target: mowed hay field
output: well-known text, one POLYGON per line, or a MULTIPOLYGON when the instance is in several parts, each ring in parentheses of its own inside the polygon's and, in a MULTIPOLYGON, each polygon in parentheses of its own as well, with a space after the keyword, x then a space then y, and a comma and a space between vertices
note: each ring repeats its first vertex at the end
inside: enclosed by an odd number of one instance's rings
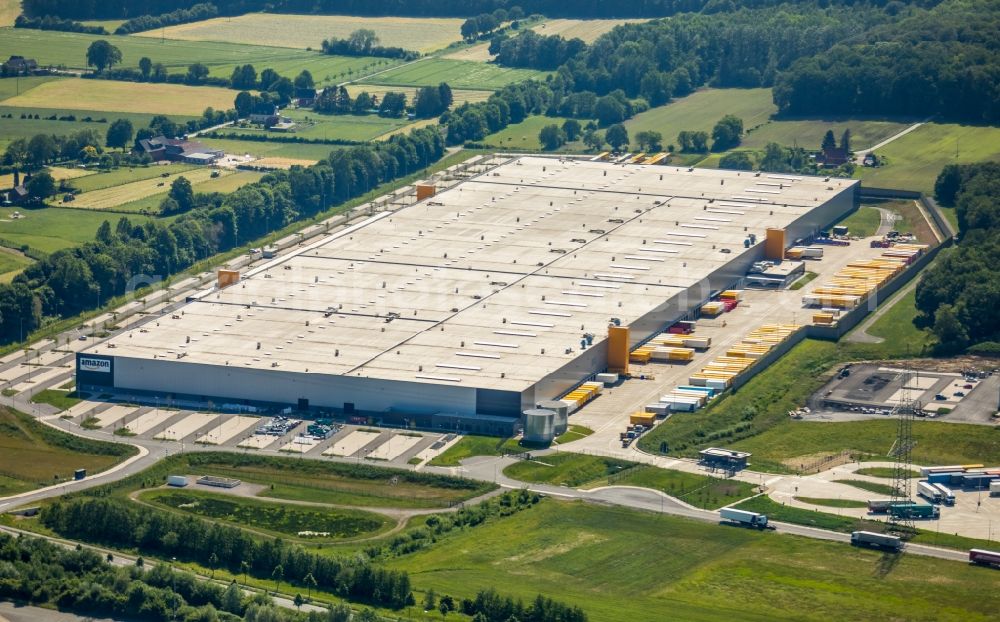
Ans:
POLYGON ((589 20, 567 19, 552 19, 532 27, 531 30, 546 36, 558 35, 566 39, 578 38, 587 43, 591 43, 617 26, 628 23, 641 23, 649 20, 639 19, 599 19, 589 20))
POLYGON ((111 113, 120 112, 186 115, 199 115, 209 106, 221 111, 232 108, 235 95, 233 90, 215 87, 194 87, 181 85, 137 83, 84 79, 71 79, 43 83, 18 96, 7 99, 4 103, 11 106, 57 109, 71 108, 111 113))
POLYGON ((0 0, 0 26, 4 27, 13 25, 16 18, 21 12, 21 4, 20 0, 0 0))
POLYGON ((770 142, 788 146, 796 145, 811 150, 819 150, 823 137, 828 130, 832 131, 839 143, 844 129, 850 129, 852 150, 859 153, 907 128, 910 124, 905 122, 881 120, 845 119, 817 120, 773 120, 756 128, 745 136, 740 146, 741 148, 762 149, 770 142))
POLYGON ((18 273, 33 262, 29 259, 15 250, 0 247, 0 283, 10 283, 18 273))
POLYGON ((878 168, 858 168, 856 175, 868 186, 922 191, 931 195, 936 177, 946 164, 959 164, 983 161, 1000 161, 1000 128, 996 127, 950 124, 928 123, 877 150, 876 154, 886 158, 886 165, 878 168))
MULTIPOLYGON (((168 179, 157 177, 91 191, 77 195, 75 200, 64 206, 76 209, 101 209, 112 208, 157 195, 164 195, 168 192, 173 181, 183 175, 194 187, 195 192, 198 192, 197 184, 208 181, 214 171, 209 168, 200 168, 184 172, 180 175, 168 179)), ((221 175, 232 174, 228 171, 220 171, 221 175)))
POLYGON ((409 63, 371 77, 359 82, 393 86, 435 86, 445 81, 454 89, 490 90, 500 88, 508 84, 533 78, 543 79, 547 72, 524 69, 506 68, 491 64, 434 58, 409 63))
MULTIPOLYGON (((93 171, 83 169, 59 167, 50 167, 45 170, 52 176, 54 180, 59 181, 71 179, 75 179, 93 174, 93 171)), ((12 173, 0 175, 0 188, 6 189, 12 187, 14 175, 12 173)))
POLYGON ((581 607, 592 622, 728 621, 793 621, 948 620, 967 622, 992 620, 999 605, 1000 573, 962 563, 909 555, 896 557, 843 544, 737 528, 625 509, 548 499, 531 509, 463 531, 441 536, 432 547, 388 561, 389 567, 408 571, 415 589, 472 598, 478 590, 491 588, 529 602, 538 592, 581 607))
POLYGON ((665 145, 675 142, 679 131, 711 131, 717 121, 727 114, 732 114, 742 119, 746 129, 766 122, 777 110, 772 100, 771 89, 705 89, 682 98, 639 114, 624 123, 632 139, 638 132, 647 130, 661 132, 665 145))
POLYGON ((397 47, 420 52, 433 52, 461 39, 460 28, 463 20, 454 18, 364 17, 332 15, 300 15, 253 13, 230 18, 226 17, 173 26, 165 29, 144 32, 135 36, 181 40, 223 42, 304 49, 308 47, 319 50, 323 40, 334 37, 344 39, 357 29, 371 29, 377 34, 381 46, 397 47))

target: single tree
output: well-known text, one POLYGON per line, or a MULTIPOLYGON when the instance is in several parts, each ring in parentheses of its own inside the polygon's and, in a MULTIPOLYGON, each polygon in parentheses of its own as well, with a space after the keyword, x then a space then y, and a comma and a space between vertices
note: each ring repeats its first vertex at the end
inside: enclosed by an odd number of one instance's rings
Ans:
POLYGON ((219 561, 217 554, 213 551, 210 555, 208 561, 211 573, 210 578, 214 580, 215 569, 219 561))
POLYGON ((307 70, 303 70, 295 79, 293 84, 295 89, 296 96, 307 98, 315 95, 315 84, 312 74, 307 70))
POLYGON ((106 146, 110 148, 120 148, 123 152, 130 145, 133 137, 133 127, 130 119, 118 119, 111 123, 107 130, 106 139, 106 146))
POLYGON ((851 132, 849 128, 846 128, 843 132, 841 137, 840 148, 844 150, 847 154, 851 152, 851 132))
POLYGON ((555 150, 565 144, 566 140, 566 135, 558 125, 551 124, 543 127, 539 134, 539 141, 545 150, 555 150))
POLYGON ((188 211, 194 207, 194 195, 191 183, 183 176, 179 176, 172 182, 170 190, 168 193, 168 198, 173 199, 178 205, 178 211, 188 211))
POLYGON ((193 85, 199 85, 209 76, 209 68, 201 63, 195 63, 190 65, 185 76, 185 83, 193 85))
POLYGON ((102 72, 106 69, 110 68, 122 61, 122 55, 120 50, 115 46, 105 40, 96 40, 88 48, 86 55, 87 65, 95 67, 98 72, 102 72))
POLYGON ((42 171, 32 176, 25 184, 25 187, 31 197, 39 201, 43 201, 57 192, 54 178, 46 171, 42 171))
POLYGON ((836 148, 836 140, 834 134, 832 130, 827 130, 822 141, 821 145, 821 149, 825 151, 827 150, 836 148))
POLYGON ((249 570, 251 569, 250 563, 246 560, 242 560, 240 564, 240 571, 244 578, 244 586, 248 585, 247 584, 249 570))
POLYGON ((307 596, 311 601, 311 591, 317 586, 317 582, 313 574, 310 571, 303 579, 303 583, 305 583, 307 587, 307 596))
POLYGON ((744 170, 748 171, 753 169, 753 162, 747 152, 743 151, 734 151, 724 155, 719 162, 719 169, 738 170, 744 170))
POLYGON ((605 145, 605 139, 603 134, 593 129, 588 129, 584 134, 582 139, 585 145, 590 149, 596 151, 600 150, 605 145))
POLYGON ((303 597, 300 593, 296 593, 293 602, 297 610, 300 610, 301 606, 305 603, 305 599, 303 597))
POLYGON ((152 70, 153 64, 150 58, 146 57, 142 57, 139 61, 139 68, 141 73, 144 80, 149 80, 152 70))
POLYGON ((443 82, 439 84, 438 89, 440 100, 444 111, 450 108, 454 101, 454 99, 451 87, 446 83, 443 82))
POLYGON ((139 568, 143 568, 144 566, 144 557, 140 556, 136 559, 135 565, 139 568))
POLYGON ((425 611, 429 611, 433 610, 436 606, 436 594, 432 587, 426 592, 423 603, 424 609, 425 611))
POLYGON ((379 39, 375 32, 370 29, 357 29, 349 35, 347 40, 350 47, 353 51, 359 54, 368 54, 373 47, 377 46, 379 39))
POLYGON ((113 554, 109 552, 106 556, 106 560, 109 564, 113 562, 114 560, 114 556, 113 554))
POLYGON ((660 132, 649 130, 645 130, 637 133, 635 138, 641 150, 660 151, 662 148, 662 135, 660 132))
POLYGON ((712 147, 713 151, 724 151, 739 145, 743 131, 743 120, 733 115, 726 115, 715 124, 712 133, 713 143, 712 147))
POLYGON ((566 137, 567 141, 574 141, 580 138, 582 130, 580 123, 575 119, 568 119, 562 124, 561 128, 566 137))
POLYGON ((405 93, 397 92, 387 92, 382 98, 381 104, 379 106, 379 115, 385 117, 390 117, 394 118, 403 116, 406 109, 406 97, 405 93))
POLYGON ((623 147, 628 145, 629 141, 628 133, 625 127, 619 123, 608 128, 605 135, 605 139, 610 146, 616 151, 623 147))
POLYGON ((284 570, 283 565, 279 564, 274 567, 271 577, 275 582, 275 592, 279 590, 280 583, 284 575, 284 570))

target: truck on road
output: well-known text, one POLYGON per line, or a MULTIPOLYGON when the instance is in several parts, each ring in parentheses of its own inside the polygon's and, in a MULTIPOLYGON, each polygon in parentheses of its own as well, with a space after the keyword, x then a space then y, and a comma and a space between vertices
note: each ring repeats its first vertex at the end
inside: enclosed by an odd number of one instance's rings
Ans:
POLYGON ((751 527, 758 529, 766 529, 775 530, 774 526, 769 524, 768 520, 766 515, 758 513, 730 508, 723 508, 720 512, 721 518, 725 519, 735 524, 751 527))
POLYGON ((851 536, 851 544, 855 546, 861 546, 886 550, 897 551, 901 551, 903 547, 903 542, 899 537, 891 535, 867 531, 854 531, 851 536))
POLYGON ((971 549, 969 552, 969 563, 1000 568, 1000 552, 996 552, 982 549, 971 549))
POLYGON ((938 519, 940 516, 940 508, 931 504, 908 502, 890 504, 889 513, 894 518, 933 519, 938 519))

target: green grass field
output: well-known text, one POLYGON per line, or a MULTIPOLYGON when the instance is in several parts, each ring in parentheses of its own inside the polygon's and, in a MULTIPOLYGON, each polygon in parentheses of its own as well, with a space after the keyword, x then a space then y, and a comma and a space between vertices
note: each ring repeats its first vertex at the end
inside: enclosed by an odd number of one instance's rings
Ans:
POLYGON ((9 495, 61 482, 72 478, 74 469, 84 468, 91 474, 108 468, 134 454, 136 450, 130 446, 78 438, 39 423, 29 416, 5 407, 0 407, 0 495, 9 495))
POLYGON ((915 353, 928 351, 936 341, 932 333, 928 330, 917 329, 912 323, 917 314, 914 289, 892 301, 892 306, 886 313, 873 323, 867 332, 872 336, 879 337, 890 343, 898 342, 903 344, 906 349, 915 353))
POLYGON ((938 174, 944 165, 952 163, 967 163, 981 161, 1000 161, 1000 127, 929 123, 878 150, 877 154, 887 159, 886 165, 878 168, 859 168, 855 176, 868 186, 922 191, 931 195, 938 174))
POLYGON ((732 114, 743 119, 745 128, 750 128, 766 122, 777 109, 773 103, 770 89, 705 89, 665 105, 647 110, 624 123, 632 140, 638 132, 646 130, 656 131, 662 133, 664 145, 675 143, 678 133, 684 130, 710 132, 717 121, 727 114, 732 114))
POLYGON ((840 480, 833 480, 834 482, 847 485, 887 497, 892 495, 894 490, 893 486, 882 483, 871 482, 866 480, 852 479, 844 479, 840 480))
POLYGON ((644 487, 660 491, 696 507, 707 509, 716 509, 736 502, 752 495, 755 487, 745 482, 717 478, 701 475, 641 465, 623 471, 621 475, 610 479, 613 485, 624 485, 644 487))
POLYGON ((199 142, 211 147, 224 150, 228 154, 239 155, 248 154, 258 157, 278 157, 304 159, 317 161, 328 157, 331 152, 339 148, 335 145, 321 144, 307 144, 268 142, 247 140, 199 138, 199 142))
POLYGON ((162 178, 166 173, 168 182, 173 180, 178 174, 193 170, 197 166, 179 163, 153 165, 146 167, 120 168, 107 171, 98 171, 93 174, 74 179, 69 183, 81 193, 85 193, 123 185, 131 183, 156 178, 162 178))
POLYGON ((497 89, 509 84, 533 78, 543 79, 547 72, 524 69, 505 68, 492 64, 434 58, 430 58, 402 66, 361 81, 365 83, 392 86, 435 86, 442 82, 448 83, 452 88, 480 90, 497 89))
POLYGON ((474 456, 483 456, 500 455, 504 440, 496 437, 469 435, 464 435, 459 441, 431 460, 428 465, 435 466, 458 466, 462 460, 474 456))
POLYGON ((463 20, 444 18, 364 17, 338 15, 303 15, 252 13, 235 17, 222 17, 140 33, 136 36, 194 41, 212 41, 304 49, 308 47, 319 50, 323 40, 333 37, 345 39, 354 31, 362 28, 374 30, 382 46, 399 47, 420 52, 435 51, 461 39, 460 27, 463 20))
MULTIPOLYGON (((354 76, 365 67, 389 67, 399 61, 362 57, 341 57, 285 48, 217 42, 193 42, 129 36, 109 39, 123 54, 122 67, 137 67, 140 58, 147 57, 166 66, 171 73, 184 73, 189 65, 199 61, 209 67, 212 75, 228 77, 235 66, 252 63, 258 72, 269 67, 293 79, 302 69, 309 69, 318 83, 336 81, 342 76, 354 76)), ((15 54, 35 58, 41 66, 53 65, 86 70, 86 50, 93 41, 107 37, 74 33, 4 28, 0 30, 0 58, 15 54)))
POLYGON ((634 467, 636 463, 618 459, 570 453, 556 453, 537 457, 532 460, 520 461, 505 468, 503 472, 507 476, 521 481, 578 487, 587 484, 599 485, 608 483, 608 478, 622 471, 634 467))
POLYGON ((432 548, 390 562, 391 567, 408 570, 416 588, 466 598, 487 587, 528 600, 539 592, 582 607, 592 622, 683 620, 687 621, 776 620, 807 621, 897 619, 904 610, 906 620, 989 620, 1000 603, 994 587, 1000 587, 1000 573, 959 563, 907 555, 886 559, 881 553, 834 543, 753 531, 616 508, 549 500, 529 511, 461 533, 445 536, 432 548))
POLYGON ((876 232, 881 222, 881 215, 879 211, 873 207, 863 206, 836 224, 847 226, 851 235, 865 237, 873 236, 876 232))
MULTIPOLYGON (((92 241, 97 230, 106 219, 116 223, 119 217, 115 214, 103 214, 97 211, 51 207, 31 210, 0 207, 0 239, 6 245, 17 247, 26 245, 46 253, 92 241), (19 211, 22 217, 16 220, 10 219, 14 211, 19 211)), ((145 217, 141 216, 132 216, 135 222, 143 222, 145 217)))
MULTIPOLYGON (((65 135, 82 130, 95 130, 103 139, 111 122, 117 119, 122 118, 130 120, 135 129, 147 127, 154 114, 143 114, 70 109, 28 108, 0 105, 0 115, 11 115, 11 118, 0 118, 0 149, 4 149, 15 138, 29 138, 37 134, 65 135), (60 117, 72 115, 78 120, 71 121, 47 120, 53 115, 60 117), (21 115, 37 115, 41 118, 21 119, 21 115), (84 121, 89 117, 92 121, 84 121), (104 122, 97 121, 104 118, 104 122)), ((167 115, 176 122, 186 122, 191 116, 167 115)))
POLYGON ((0 246, 0 283, 9 283, 19 272, 32 263, 30 259, 19 253, 5 249, 0 246))
POLYGON ((570 425, 566 431, 557 437, 554 441, 555 444, 566 444, 586 437, 593 434, 593 430, 584 426, 574 425, 570 425))
MULTIPOLYGON (((895 475, 895 470, 890 467, 866 467, 855 470, 855 474, 874 477, 887 478, 892 479, 895 475)), ((906 470, 910 478, 920 478, 920 472, 916 470, 906 470)))
MULTIPOLYGON (((566 119, 559 117, 550 117, 538 115, 528 117, 520 123, 509 126, 499 132, 487 136, 480 142, 504 149, 522 150, 541 150, 542 146, 539 140, 539 134, 542 128, 549 125, 561 126, 566 119)), ((582 143, 577 142, 569 144, 582 148, 582 143)))
POLYGON ((194 490, 156 490, 144 492, 139 498, 143 501, 196 516, 223 521, 240 526, 273 533, 281 537, 304 538, 310 541, 333 541, 375 535, 390 528, 392 522, 385 516, 370 512, 338 508, 313 507, 269 502, 210 493, 194 490), (325 533, 329 535, 299 535, 303 532, 325 533))
MULTIPOLYGON (((287 135, 306 139, 370 141, 383 134, 411 125, 411 121, 405 118, 385 118, 375 115, 320 115, 307 110, 291 111, 286 115, 298 124, 294 132, 287 135)), ((251 137, 260 136, 277 136, 274 132, 253 128, 225 128, 226 134, 239 134, 251 137)), ((329 151, 337 146, 328 146, 329 151)))
POLYGON ((274 499, 375 508, 442 508, 483 494, 496 487, 491 484, 362 465, 318 462, 237 454, 208 454, 195 457, 181 456, 161 464, 143 478, 152 477, 168 468, 191 468, 195 472, 235 478, 267 486, 258 496, 274 499))
POLYGON ((31 401, 35 403, 46 404, 53 406, 61 410, 67 410, 81 401, 75 392, 62 391, 51 389, 47 389, 39 392, 32 396, 31 401))
POLYGON ((846 499, 820 498, 806 497, 795 497, 795 499, 801 502, 821 506, 835 508, 863 508, 867 507, 867 502, 863 501, 850 500, 846 499))
POLYGON ((812 150, 818 150, 826 131, 832 130, 838 144, 845 129, 851 129, 851 147, 856 152, 860 152, 906 129, 911 123, 904 121, 872 120, 849 118, 839 118, 834 120, 816 119, 779 119, 771 120, 748 133, 743 139, 741 148, 762 149, 768 144, 772 142, 787 146, 797 146, 812 150))

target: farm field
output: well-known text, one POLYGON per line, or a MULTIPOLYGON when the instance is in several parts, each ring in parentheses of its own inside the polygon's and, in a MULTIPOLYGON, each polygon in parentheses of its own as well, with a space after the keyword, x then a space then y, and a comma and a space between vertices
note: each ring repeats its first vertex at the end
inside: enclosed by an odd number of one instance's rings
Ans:
POLYGON ((966 564, 905 555, 886 563, 882 554, 841 544, 746 530, 623 509, 547 499, 531 510, 466 531, 442 537, 434 547, 390 561, 390 567, 407 570, 416 588, 470 598, 480 589, 490 588, 529 601, 538 593, 559 595, 559 600, 581 606, 592 622, 661 621, 668 610, 671 619, 716 621, 741 620, 854 620, 889 619, 905 608, 909 620, 990 620, 999 603, 992 586, 1000 587, 1000 573, 970 567, 966 564))
POLYGON ((684 130, 710 132, 717 121, 729 113, 743 119, 745 128, 751 128, 766 122, 777 110, 772 100, 771 89, 704 89, 665 105, 650 109, 626 121, 625 126, 631 138, 641 131, 647 130, 661 132, 664 145, 674 143, 679 132, 684 130))
MULTIPOLYGON (((345 87, 352 98, 356 98, 360 93, 365 92, 376 96, 380 99, 388 92, 403 92, 407 97, 407 102, 412 103, 419 87, 393 86, 384 86, 369 84, 350 84, 345 87)), ((486 101, 493 94, 493 90, 452 89, 453 101, 453 107, 466 102, 471 103, 486 101)))
POLYGON ((166 196, 174 179, 182 175, 191 183, 195 193, 204 192, 229 192, 245 184, 259 179, 260 175, 250 173, 244 174, 228 170, 219 170, 220 176, 216 178, 211 177, 214 169, 202 167, 182 172, 170 178, 164 179, 157 177, 99 189, 77 195, 74 201, 65 205, 70 208, 99 210, 113 208, 117 210, 156 212, 162 199, 166 196))
POLYGON ((227 154, 236 155, 243 155, 247 154, 258 157, 272 157, 298 159, 313 160, 317 161, 328 157, 332 150, 339 148, 335 145, 323 144, 309 144, 270 142, 250 140, 205 138, 199 137, 198 140, 207 146, 224 150, 227 154))
MULTIPOLYGON (((60 167, 49 167, 45 170, 57 181, 73 179, 78 179, 82 177, 91 175, 93 171, 84 169, 60 167)), ((0 188, 9 188, 13 186, 13 181, 14 175, 12 173, 0 175, 0 188)))
POLYGON ((32 263, 31 259, 11 249, 0 247, 0 283, 9 283, 19 272, 32 263))
MULTIPOLYGON (((147 57, 166 66, 171 73, 184 73, 189 65, 199 61, 209 67, 212 75, 229 76, 235 66, 251 62, 258 72, 269 67, 293 79, 302 69, 309 69, 318 83, 336 80, 339 75, 353 75, 366 66, 391 66, 399 61, 378 58, 329 56, 314 52, 284 48, 216 42, 200 42, 165 40, 133 36, 114 38, 113 43, 123 54, 122 67, 137 67, 140 58, 147 57)), ((75 33, 6 28, 0 30, 0 57, 18 54, 36 59, 41 66, 64 66, 69 68, 86 69, 86 50, 93 41, 106 37, 75 33)))
POLYGON ((83 79, 70 79, 43 83, 18 96, 7 99, 5 103, 11 106, 60 109, 75 107, 96 112, 91 114, 113 114, 117 112, 160 114, 200 115, 207 107, 223 110, 232 108, 235 95, 233 90, 216 87, 193 87, 184 85, 137 83, 83 79))
POLYGON ((18 79, 12 78, 4 78, 0 79, 0 101, 2 101, 28 91, 35 87, 47 82, 60 81, 67 79, 54 76, 26 76, 18 79))
MULTIPOLYGON (((411 125, 411 121, 406 118, 386 118, 375 115, 321 115, 308 110, 288 110, 285 115, 298 124, 294 131, 286 136, 301 137, 306 139, 337 140, 368 141, 388 132, 411 125)), ((277 136, 274 132, 253 128, 225 128, 227 133, 243 134, 251 136, 277 136)))
POLYGON ((435 86, 442 82, 446 82, 454 89, 486 90, 491 89, 498 89, 508 84, 533 78, 542 79, 547 73, 528 69, 505 68, 491 64, 435 58, 430 58, 388 70, 384 73, 360 81, 359 84, 374 84, 392 86, 435 86))
POLYGON ((629 23, 641 23, 649 20, 641 19, 594 19, 590 20, 568 19, 551 19, 532 27, 531 30, 546 36, 558 35, 566 39, 578 38, 587 43, 592 43, 600 36, 608 32, 618 25, 629 23))
POLYGON ((309 46, 318 51, 323 40, 333 37, 345 39, 353 32, 363 28, 375 31, 381 46, 399 47, 424 53, 435 51, 461 39, 460 28, 464 20, 455 18, 364 17, 337 15, 304 15, 253 13, 239 16, 212 19, 136 34, 135 36, 193 41, 211 41, 304 49, 309 46))
POLYGON ((117 28, 123 24, 126 20, 120 19, 112 19, 108 20, 85 20, 80 23, 90 26, 102 26, 108 33, 113 34, 117 28))
POLYGON ((8 495, 29 490, 72 478, 74 469, 86 468, 91 474, 106 469, 134 453, 135 449, 130 446, 78 438, 39 423, 29 416, 6 407, 0 407, 0 495, 8 495))
POLYGON ((81 193, 88 193, 93 191, 154 178, 170 177, 197 168, 197 166, 179 163, 151 165, 147 167, 121 168, 108 171, 99 171, 87 176, 87 179, 77 178, 70 184, 81 193))
MULTIPOLYGON (((26 209, 0 208, 0 238, 7 244, 16 247, 26 245, 46 253, 78 245, 85 242, 92 241, 97 230, 106 219, 116 223, 120 216, 115 214, 103 214, 97 211, 54 207, 27 210, 26 209), (14 211, 19 211, 21 218, 12 221, 11 217, 14 211)), ((134 223, 144 222, 145 216, 130 216, 134 223)))
MULTIPOLYGON (((526 117, 521 123, 510 125, 497 133, 486 136, 481 142, 505 149, 541 150, 542 146, 539 140, 539 133, 543 127, 554 124, 560 127, 566 119, 562 117, 549 117, 540 115, 526 117)), ((568 145, 583 145, 577 142, 568 145)))
POLYGON ((929 194, 933 194, 933 186, 939 172, 946 164, 985 161, 1000 161, 1000 128, 996 127, 949 124, 929 123, 881 148, 875 153, 886 158, 886 164, 878 168, 859 167, 855 176, 869 186, 922 191, 929 194))
POLYGON ((269 532, 281 536, 299 538, 299 533, 308 531, 330 534, 325 536, 308 537, 310 541, 326 542, 375 535, 390 528, 391 521, 383 515, 359 510, 291 505, 196 491, 161 490, 143 492, 138 499, 158 506, 196 516, 224 521, 231 524, 269 532))
POLYGON ((16 18, 21 12, 21 4, 20 0, 0 0, 0 27, 12 26, 16 18))
MULTIPOLYGON (((0 149, 5 149, 9 142, 18 138, 29 138, 37 134, 65 135, 84 130, 95 130, 103 139, 111 122, 120 118, 130 119, 135 130, 148 126, 154 114, 144 114, 67 109, 55 109, 37 107, 28 108, 0 105, 0 115, 10 115, 10 118, 0 118, 0 149), (71 116, 75 117, 76 121, 59 121, 59 117, 71 116), (39 119, 20 118, 23 115, 38 115, 39 119), (53 116, 57 119, 47 119, 53 116)), ((182 123, 194 117, 191 116, 179 116, 170 114, 170 118, 176 122, 182 123)))
POLYGON ((844 129, 851 129, 851 149, 859 153, 905 129, 911 123, 881 120, 846 119, 824 120, 772 120, 754 129, 746 135, 741 143, 740 148, 763 149, 767 144, 772 142, 787 146, 798 146, 810 150, 819 150, 826 131, 832 130, 839 144, 844 129))

